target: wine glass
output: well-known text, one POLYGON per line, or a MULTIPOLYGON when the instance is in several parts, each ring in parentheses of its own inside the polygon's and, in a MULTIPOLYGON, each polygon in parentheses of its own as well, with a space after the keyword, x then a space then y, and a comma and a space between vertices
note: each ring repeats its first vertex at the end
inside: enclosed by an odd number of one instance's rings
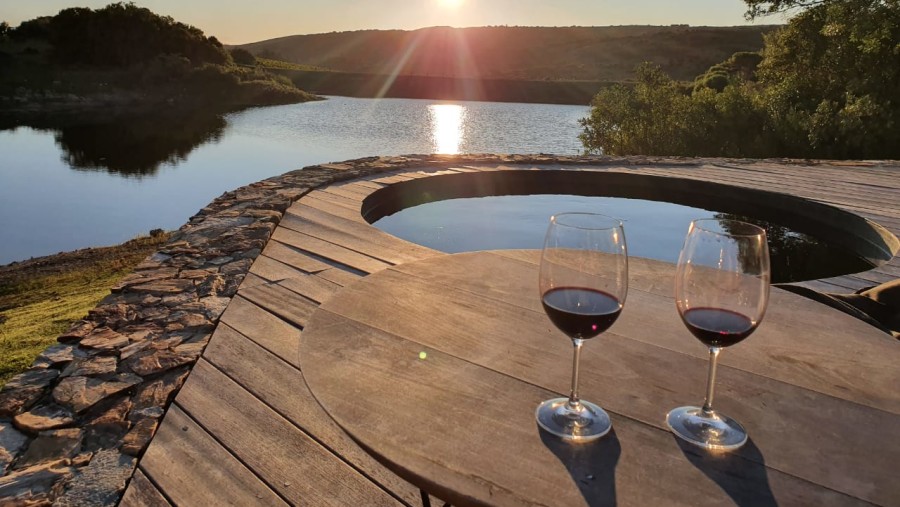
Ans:
POLYGON ((578 393, 579 356, 584 340, 593 338, 613 325, 620 314, 626 298, 628 273, 627 251, 622 221, 594 213, 563 213, 552 216, 545 238, 540 267, 539 288, 543 308, 555 326, 572 339, 574 350, 572 382, 569 398, 550 399, 539 405, 536 411, 536 419, 541 428, 564 439, 576 441, 589 441, 603 436, 612 428, 608 414, 596 404, 580 399, 578 393))
POLYGON ((709 370, 706 398, 703 407, 686 406, 674 409, 667 414, 666 422, 674 434, 692 444, 711 450, 729 450, 739 448, 747 441, 747 433, 738 422, 714 410, 712 406, 714 393, 717 358, 722 348, 736 344, 749 336, 758 326, 764 315, 768 301, 770 277, 769 254, 765 231, 760 227, 739 221, 722 219, 702 219, 691 222, 677 265, 675 284, 676 306, 683 322, 695 337, 709 347, 709 370))

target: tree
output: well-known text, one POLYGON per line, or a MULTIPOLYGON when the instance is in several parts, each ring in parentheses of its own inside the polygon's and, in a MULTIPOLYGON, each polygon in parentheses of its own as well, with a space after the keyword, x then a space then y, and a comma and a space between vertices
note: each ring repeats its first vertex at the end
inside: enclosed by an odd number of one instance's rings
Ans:
POLYGON ((14 40, 19 41, 23 41, 31 39, 41 39, 46 40, 49 36, 49 26, 51 17, 45 16, 21 22, 18 26, 10 31, 10 37, 14 40))
POLYGON ((767 37, 758 73, 764 106, 792 155, 832 158, 891 158, 900 155, 900 8, 898 0, 843 0, 826 2, 800 13, 785 27, 767 37))
POLYGON ((779 9, 813 5, 790 20, 785 27, 767 36, 761 58, 750 54, 738 55, 713 67, 695 82, 692 93, 677 94, 678 85, 659 72, 651 80, 645 69, 638 71, 638 80, 633 89, 621 87, 602 91, 593 101, 590 117, 583 120, 581 140, 588 151, 616 154, 833 158, 900 158, 900 0, 827 0, 818 2, 787 1, 747 2, 752 7, 779 9))
POLYGON ((146 62, 162 54, 168 54, 185 56, 195 65, 206 63, 225 64, 230 62, 230 58, 220 42, 213 37, 206 37, 200 29, 175 21, 170 17, 157 15, 148 9, 138 7, 131 3, 116 3, 97 10, 86 8, 69 8, 61 11, 49 21, 49 39, 53 45, 55 57, 61 62, 121 67, 146 62))
POLYGON ((241 48, 235 48, 230 50, 231 57, 236 64, 242 65, 255 66, 257 62, 255 56, 251 53, 245 49, 241 48))
POLYGON ((748 6, 748 10, 744 15, 749 21, 760 17, 799 8, 809 8, 829 2, 833 0, 744 0, 748 6))

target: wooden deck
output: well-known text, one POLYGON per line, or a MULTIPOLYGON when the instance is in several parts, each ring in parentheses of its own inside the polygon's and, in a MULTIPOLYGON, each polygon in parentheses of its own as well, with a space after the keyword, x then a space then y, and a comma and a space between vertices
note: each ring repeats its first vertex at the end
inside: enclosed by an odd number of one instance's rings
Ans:
MULTIPOLYGON (((521 167, 460 167, 451 169, 398 171, 337 184, 310 192, 290 208, 220 321, 211 342, 169 410, 125 494, 122 505, 422 505, 421 493, 376 462, 343 433, 312 398, 298 365, 298 349, 304 326, 318 305, 356 279, 394 265, 443 254, 393 237, 369 225, 360 214, 365 197, 394 183, 444 174, 525 169, 521 167)), ((761 163, 746 165, 717 163, 679 166, 617 167, 565 167, 569 171, 601 171, 706 181, 775 192, 784 192, 849 211, 878 224, 900 237, 900 171, 897 167, 820 165, 807 167, 761 163)), ((871 271, 804 284, 818 290, 845 293, 900 277, 900 256, 871 271)))

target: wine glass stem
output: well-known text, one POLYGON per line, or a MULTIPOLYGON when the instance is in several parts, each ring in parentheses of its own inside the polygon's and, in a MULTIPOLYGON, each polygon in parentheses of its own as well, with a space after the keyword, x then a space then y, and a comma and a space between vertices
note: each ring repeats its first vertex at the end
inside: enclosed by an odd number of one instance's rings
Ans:
POLYGON ((574 348, 573 365, 572 381, 568 404, 569 408, 573 410, 579 410, 581 405, 578 394, 579 366, 580 354, 583 343, 583 339, 573 339, 574 348))
POLYGON ((721 350, 721 347, 709 347, 709 368, 707 388, 706 398, 702 410, 704 416, 708 417, 712 417, 714 413, 712 406, 714 396, 715 380, 718 356, 721 350))

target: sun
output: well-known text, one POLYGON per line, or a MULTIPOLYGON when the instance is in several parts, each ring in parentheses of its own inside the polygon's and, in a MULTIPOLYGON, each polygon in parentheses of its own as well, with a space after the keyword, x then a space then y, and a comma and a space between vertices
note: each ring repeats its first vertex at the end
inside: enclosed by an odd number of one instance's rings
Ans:
POLYGON ((463 4, 464 0, 438 0, 438 4, 443 7, 448 8, 454 9, 459 7, 463 4))

